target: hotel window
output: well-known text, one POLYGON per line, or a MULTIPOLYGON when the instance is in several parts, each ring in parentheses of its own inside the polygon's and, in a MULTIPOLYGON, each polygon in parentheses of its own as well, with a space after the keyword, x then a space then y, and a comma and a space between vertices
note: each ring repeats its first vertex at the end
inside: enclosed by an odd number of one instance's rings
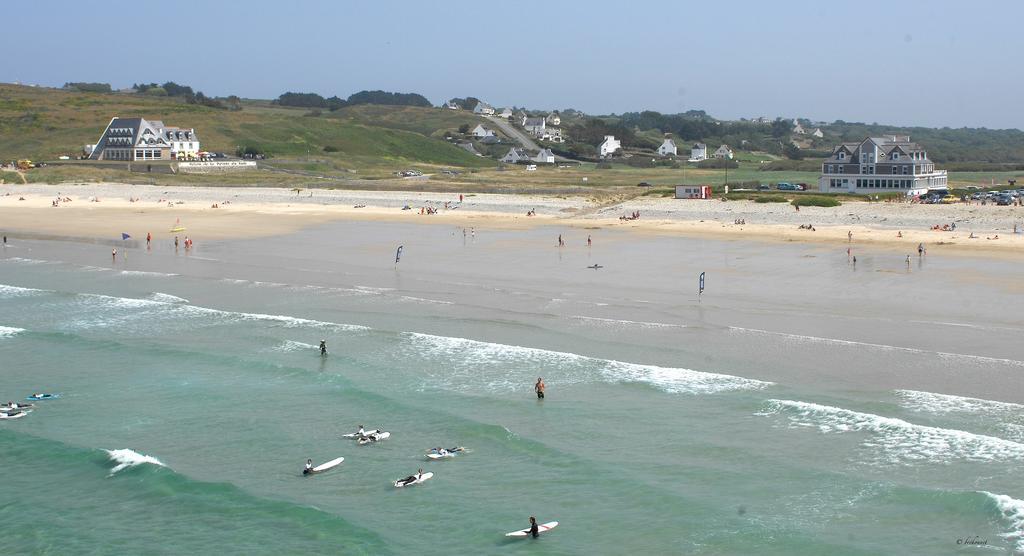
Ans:
POLYGON ((135 158, 143 158, 144 156, 144 151, 142 150, 136 150, 135 153, 135 158))

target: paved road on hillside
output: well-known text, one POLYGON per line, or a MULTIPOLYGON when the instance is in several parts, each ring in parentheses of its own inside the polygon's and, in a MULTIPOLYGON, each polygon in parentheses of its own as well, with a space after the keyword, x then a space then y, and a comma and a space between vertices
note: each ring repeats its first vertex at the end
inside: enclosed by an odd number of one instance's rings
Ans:
POLYGON ((542 150, 528 135, 517 129, 508 121, 503 118, 497 117, 490 117, 489 120, 505 134, 518 142, 525 148, 534 151, 542 150))

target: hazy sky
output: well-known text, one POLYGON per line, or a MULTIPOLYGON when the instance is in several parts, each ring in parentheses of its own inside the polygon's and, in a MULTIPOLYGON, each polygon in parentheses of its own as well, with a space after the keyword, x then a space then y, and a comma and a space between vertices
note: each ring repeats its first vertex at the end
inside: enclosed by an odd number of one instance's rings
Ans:
POLYGON ((1023 128, 1024 34, 1020 30, 1024 7, 1023 1, 742 1, 720 2, 624 1, 547 2, 313 1, 100 2, 39 0, 18 3, 0 33, 0 81, 60 86, 67 81, 105 81, 118 88, 141 82, 174 80, 214 95, 272 98, 287 90, 342 96, 364 89, 419 92, 436 104, 453 97, 476 96, 498 106, 514 105, 540 109, 577 108, 589 113, 617 113, 647 109, 669 113, 701 108, 720 118, 775 116, 933 126, 1023 128))

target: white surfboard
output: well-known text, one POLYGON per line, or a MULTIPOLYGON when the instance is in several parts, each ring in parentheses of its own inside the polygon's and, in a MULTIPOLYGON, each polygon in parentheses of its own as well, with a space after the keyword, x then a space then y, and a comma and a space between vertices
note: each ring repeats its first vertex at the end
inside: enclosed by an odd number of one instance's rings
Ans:
POLYGON ((393 485, 397 488, 401 488, 405 486, 409 486, 421 483, 428 480, 433 477, 433 472, 425 472, 422 476, 415 480, 407 484, 403 484, 401 480, 395 481, 393 485))
POLYGON ((0 419, 18 419, 26 416, 31 410, 22 411, 7 413, 0 413, 0 419))
POLYGON ((345 457, 339 457, 335 459, 314 467, 312 469, 303 471, 304 475, 309 475, 323 472, 328 470, 339 465, 344 461, 345 457))
POLYGON ((432 453, 426 454, 426 457, 433 460, 437 460, 446 458, 450 458, 454 457, 454 453, 449 452, 445 454, 432 453))
MULTIPOLYGON (((541 533, 547 532, 556 527, 560 523, 557 521, 553 521, 538 526, 538 532, 541 533)), ((518 531, 509 532, 504 536, 511 537, 525 537, 529 536, 530 532, 530 528, 526 528, 518 531)))
POLYGON ((357 438, 361 436, 381 432, 375 428, 374 430, 364 431, 363 435, 360 435, 358 432, 354 433, 350 433, 342 435, 342 437, 347 438, 357 438))
POLYGON ((378 441, 384 440, 390 437, 390 432, 385 431, 381 432, 375 434, 375 439, 369 438, 361 438, 357 440, 358 444, 361 445, 369 444, 378 441))

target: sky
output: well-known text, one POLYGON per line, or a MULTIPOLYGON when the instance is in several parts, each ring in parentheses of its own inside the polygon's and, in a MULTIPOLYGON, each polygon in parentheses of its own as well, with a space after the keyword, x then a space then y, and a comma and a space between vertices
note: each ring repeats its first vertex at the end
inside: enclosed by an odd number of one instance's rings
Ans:
POLYGON ((498 107, 515 106, 542 109, 575 108, 594 115, 655 109, 666 114, 701 109, 718 118, 793 117, 913 126, 1024 128, 1024 111, 1019 100, 1024 89, 1024 33, 1020 32, 1024 3, 1019 0, 962 2, 940 0, 913 2, 862 0, 845 2, 800 0, 711 2, 622 0, 481 2, 380 1, 207 1, 193 3, 121 1, 90 2, 35 0, 8 11, 0 42, 0 81, 61 87, 67 81, 107 82, 118 89, 137 83, 174 81, 215 96, 235 94, 247 98, 275 98, 286 90, 344 97, 363 89, 421 93, 437 105, 453 97, 476 96, 498 107))

